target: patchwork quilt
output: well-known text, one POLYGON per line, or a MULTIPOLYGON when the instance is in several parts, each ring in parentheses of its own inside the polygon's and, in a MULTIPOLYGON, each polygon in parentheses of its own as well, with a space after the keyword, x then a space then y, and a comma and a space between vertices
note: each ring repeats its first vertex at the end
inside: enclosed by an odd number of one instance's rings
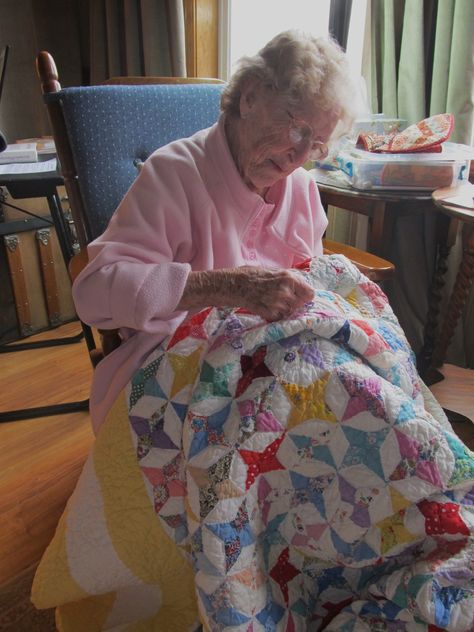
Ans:
POLYGON ((392 632, 474 631, 474 455, 448 427, 428 413, 411 351, 383 292, 339 255, 316 257, 298 272, 315 288, 315 299, 289 319, 271 324, 243 310, 209 308, 193 316, 157 348, 133 379, 102 428, 56 534, 37 571, 32 598, 37 607, 57 607, 58 629, 73 632, 101 630, 129 631, 192 632, 200 621, 207 632, 385 631, 392 632))

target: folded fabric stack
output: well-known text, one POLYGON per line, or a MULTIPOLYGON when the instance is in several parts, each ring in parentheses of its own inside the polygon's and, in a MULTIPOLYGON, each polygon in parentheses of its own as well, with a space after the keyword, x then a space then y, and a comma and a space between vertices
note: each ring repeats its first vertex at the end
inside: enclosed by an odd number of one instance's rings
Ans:
POLYGON ((406 153, 429 152, 442 152, 442 143, 449 139, 454 127, 454 116, 449 113, 445 113, 432 116, 408 127, 402 131, 388 134, 366 133, 360 133, 357 142, 357 148, 364 149, 371 152, 382 153, 406 153))

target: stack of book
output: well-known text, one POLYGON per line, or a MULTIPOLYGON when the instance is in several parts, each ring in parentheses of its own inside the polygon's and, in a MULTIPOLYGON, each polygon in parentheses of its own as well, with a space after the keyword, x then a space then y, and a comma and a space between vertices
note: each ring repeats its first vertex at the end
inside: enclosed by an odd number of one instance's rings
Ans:
POLYGON ((0 164, 26 162, 36 162, 38 158, 36 143, 17 143, 15 144, 8 144, 5 150, 0 153, 0 164))
POLYGON ((49 139, 31 139, 31 141, 25 142, 19 142, 7 145, 6 149, 2 152, 0 152, 0 164, 17 163, 29 163, 44 159, 44 158, 54 156, 56 152, 55 148, 54 141, 49 139))

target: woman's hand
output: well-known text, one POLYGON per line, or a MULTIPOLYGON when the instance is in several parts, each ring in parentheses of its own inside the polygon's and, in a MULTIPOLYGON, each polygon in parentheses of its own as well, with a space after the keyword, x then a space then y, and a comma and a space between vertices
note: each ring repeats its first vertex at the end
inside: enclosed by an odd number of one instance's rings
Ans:
POLYGON ((296 274, 284 269, 278 269, 243 266, 235 270, 230 279, 232 290, 232 297, 236 301, 235 306, 244 307, 268 320, 277 320, 288 317, 299 307, 313 298, 314 290, 296 274))
POLYGON ((203 308, 210 305, 215 306, 244 307, 268 320, 277 320, 288 317, 299 307, 313 298, 314 290, 296 274, 289 270, 246 266, 237 268, 196 272, 191 272, 181 300, 176 308, 185 309, 203 308))

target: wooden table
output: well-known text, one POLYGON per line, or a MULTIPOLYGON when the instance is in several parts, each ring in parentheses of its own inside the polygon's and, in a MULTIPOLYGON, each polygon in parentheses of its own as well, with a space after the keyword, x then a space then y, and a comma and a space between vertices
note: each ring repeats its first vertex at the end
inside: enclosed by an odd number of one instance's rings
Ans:
MULTIPOLYGON (((65 218, 57 188, 64 184, 61 172, 57 169, 49 172, 6 174, 0 174, 0 186, 6 188, 13 199, 46 198, 51 215, 52 221, 48 218, 40 218, 45 223, 55 227, 63 258, 66 266, 74 253, 70 228, 65 218)), ((28 211, 8 203, 4 202, 5 206, 10 206, 28 215, 32 215, 28 211)))
POLYGON ((358 190, 351 187, 343 178, 340 172, 334 172, 321 169, 314 169, 310 171, 317 183, 323 205, 326 209, 330 205, 344 209, 367 216, 369 220, 369 226, 367 246, 368 251, 379 256, 390 259, 390 245, 393 238, 395 218, 416 212, 432 212, 435 207, 429 191, 378 190, 358 190))

